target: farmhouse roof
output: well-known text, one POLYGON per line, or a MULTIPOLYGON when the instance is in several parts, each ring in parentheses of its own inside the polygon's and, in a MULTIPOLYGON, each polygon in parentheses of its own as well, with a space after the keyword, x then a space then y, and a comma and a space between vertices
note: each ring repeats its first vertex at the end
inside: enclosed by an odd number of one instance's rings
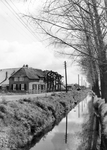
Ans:
POLYGON ((29 67, 23 67, 21 68, 10 77, 13 77, 26 76, 30 79, 37 79, 44 78, 44 74, 42 70, 38 69, 36 69, 29 67))

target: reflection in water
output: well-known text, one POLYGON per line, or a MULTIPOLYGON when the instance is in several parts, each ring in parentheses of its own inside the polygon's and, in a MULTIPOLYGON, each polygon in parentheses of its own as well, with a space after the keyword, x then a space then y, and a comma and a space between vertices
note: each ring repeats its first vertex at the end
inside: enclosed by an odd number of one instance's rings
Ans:
POLYGON ((64 133, 55 133, 55 135, 52 140, 52 142, 54 146, 54 150, 65 150, 67 145, 66 143, 65 145, 65 138, 64 133))
POLYGON ((83 101, 72 110, 68 115, 68 133, 67 144, 65 144, 65 130, 66 120, 65 118, 61 121, 59 125, 54 128, 51 132, 49 132, 45 139, 43 139, 32 148, 31 150, 84 150, 80 147, 82 140, 81 135, 82 129, 83 131, 82 127, 85 121, 86 122, 87 122, 89 118, 88 109, 87 103, 90 101, 90 97, 89 97, 83 101))
POLYGON ((68 150, 72 149, 73 150, 77 150, 75 149, 79 146, 77 145, 76 147, 76 143, 80 143, 80 139, 78 137, 77 139, 77 134, 81 131, 79 131, 81 127, 77 124, 73 123, 71 123, 70 122, 69 127, 72 127, 67 129, 70 129, 68 130, 67 139, 67 144, 65 144, 65 136, 64 129, 63 127, 63 132, 56 132, 54 135, 54 136, 51 141, 52 141, 52 142, 54 146, 54 150, 68 150))

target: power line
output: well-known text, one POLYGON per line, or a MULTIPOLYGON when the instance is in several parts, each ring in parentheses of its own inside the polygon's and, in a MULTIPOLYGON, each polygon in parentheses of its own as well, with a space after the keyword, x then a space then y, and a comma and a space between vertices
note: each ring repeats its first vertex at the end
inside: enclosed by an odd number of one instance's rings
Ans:
MULTIPOLYGON (((14 20, 12 20, 14 19, 5 12, 6 11, 4 11, 6 15, 8 15, 9 17, 9 19, 10 17, 12 21, 16 24, 18 23, 14 20)), ((7 7, 9 10, 8 6, 5 5, 3 1, 1 1, 5 7, 7 7)), ((22 35, 22 32, 20 32, 21 31, 16 28, 13 28, 16 30, 21 33, 22 35)), ((12 23, 7 20, 6 21, 10 23, 8 24, 10 24, 14 27, 12 23)), ((24 37, 28 40, 26 36, 24 37)), ((21 30, 24 32, 26 31, 21 30)), ((24 36, 24 35, 23 34, 23 36, 24 36)))
MULTIPOLYGON (((26 36, 23 34, 25 33, 22 33, 21 31, 16 28, 14 26, 10 21, 6 20, 10 25, 14 27, 15 31, 16 30, 21 33, 19 34, 22 34, 23 37, 24 35, 27 40, 28 40, 26 36)), ((9 19, 10 17, 12 21, 16 24, 18 23, 14 20, 12 20, 14 19, 10 16, 4 11, 5 14, 9 16, 9 19)), ((24 30, 23 32, 25 32, 24 30)), ((3 2, 3 4, 4 4, 4 3, 3 2)))
MULTIPOLYGON (((8 11, 11 11, 12 14, 16 17, 13 13, 12 11, 9 6, 6 5, 3 0, 1 1, 5 6, 6 7, 10 10, 8 11)), ((12 20, 15 22, 13 19, 12 20)), ((17 17, 17 19, 18 19, 18 18, 17 17)))
POLYGON ((2 0, 2 3, 5 5, 18 20, 26 28, 26 30, 28 30, 30 32, 30 34, 32 34, 32 36, 37 39, 37 38, 34 33, 32 33, 32 30, 27 26, 27 24, 21 19, 21 17, 18 15, 10 4, 5 0, 5 2, 2 0), (8 4, 6 5, 6 4, 8 4), (8 6, 7 5, 8 5, 8 6))
MULTIPOLYGON (((28 40, 26 36, 25 36, 23 32, 23 35, 22 32, 16 28, 14 26, 10 21, 6 20, 10 25, 14 27, 14 29, 18 31, 19 33, 20 31, 20 35, 21 33, 23 37, 24 35, 27 40, 28 40)), ((12 18, 11 15, 10 17, 5 11, 6 16, 7 15, 11 18, 15 24, 17 23, 12 19, 12 18)))
MULTIPOLYGON (((32 29, 28 26, 27 25, 23 20, 19 14, 17 13, 16 12, 13 8, 12 8, 14 12, 24 24, 28 29, 31 33, 32 34, 35 36, 37 36, 36 38, 39 38, 37 35, 35 35, 32 29)), ((11 4, 16 8, 18 12, 20 12, 18 8, 16 6, 12 1, 13 0, 10 0, 11 4)), ((9 4, 6 0, 5 1, 9 4)), ((11 7, 11 6, 10 5, 10 7, 11 7)))
MULTIPOLYGON (((12 12, 14 13, 16 17, 20 22, 32 35, 37 38, 33 32, 22 19, 16 12, 10 4, 5 0, 5 1, 9 7, 10 7, 12 11, 10 12, 14 11, 12 12)), ((18 10, 18 9, 17 8, 17 10, 18 10)))

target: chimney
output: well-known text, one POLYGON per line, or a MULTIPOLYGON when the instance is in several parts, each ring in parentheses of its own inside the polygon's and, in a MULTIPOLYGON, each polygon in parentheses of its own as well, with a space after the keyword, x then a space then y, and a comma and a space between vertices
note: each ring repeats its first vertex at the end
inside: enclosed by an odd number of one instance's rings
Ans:
POLYGON ((6 70, 6 80, 8 77, 8 72, 6 70))

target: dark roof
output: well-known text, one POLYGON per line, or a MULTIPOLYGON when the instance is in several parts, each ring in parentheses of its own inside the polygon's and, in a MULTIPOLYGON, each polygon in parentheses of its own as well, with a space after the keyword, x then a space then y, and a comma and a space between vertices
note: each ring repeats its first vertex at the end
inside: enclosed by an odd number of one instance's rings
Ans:
POLYGON ((47 75, 47 74, 51 73, 50 74, 52 73, 61 77, 64 77, 58 73, 51 70, 45 70, 44 72, 43 70, 45 78, 47 75))
POLYGON ((44 78, 44 72, 40 69, 34 69, 34 70, 37 74, 38 76, 42 78, 43 76, 44 78))
POLYGON ((21 68, 10 77, 24 76, 26 76, 30 79, 37 79, 44 78, 44 74, 42 70, 38 69, 36 69, 29 67, 23 67, 21 68))
POLYGON ((43 74, 42 70, 30 68, 24 68, 27 76, 29 79, 38 79, 42 77, 44 77, 43 74))
POLYGON ((4 84, 9 84, 9 77, 20 68, 9 68, 7 69, 0 69, 0 86, 4 84), (7 73, 7 80, 6 77, 6 71, 7 73), (6 79, 6 80, 5 81, 5 79, 6 79))

